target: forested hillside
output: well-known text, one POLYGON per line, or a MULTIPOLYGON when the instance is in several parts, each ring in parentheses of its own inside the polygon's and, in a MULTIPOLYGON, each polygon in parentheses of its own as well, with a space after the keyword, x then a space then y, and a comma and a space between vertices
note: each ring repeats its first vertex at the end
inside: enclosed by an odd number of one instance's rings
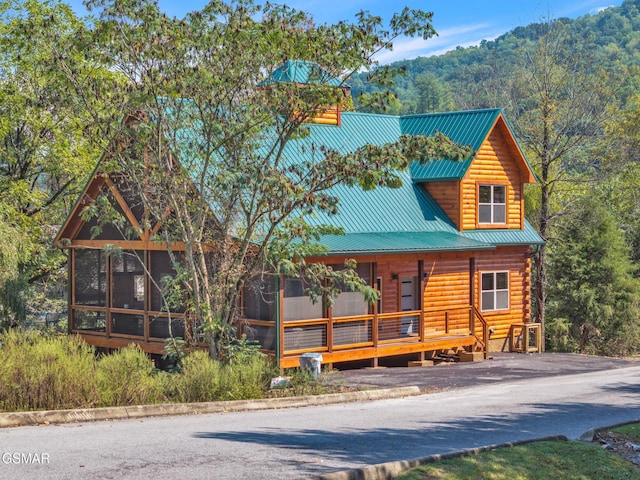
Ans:
MULTIPOLYGON (((565 28, 566 41, 563 48, 567 56, 583 56, 588 57, 593 73, 604 67, 607 71, 627 73, 624 85, 617 93, 617 98, 623 103, 638 90, 638 77, 629 74, 629 68, 640 66, 640 0, 627 0, 619 7, 611 7, 595 15, 586 15, 577 19, 564 18, 554 19, 542 19, 542 22, 516 28, 492 41, 482 41, 479 46, 464 48, 460 47, 443 55, 396 62, 392 66, 405 68, 405 74, 396 78, 398 102, 388 113, 408 114, 461 109, 507 107, 499 102, 505 79, 511 77, 523 62, 535 43, 549 31, 549 20, 561 23, 565 28)), ((370 91, 364 74, 350 81, 354 94, 370 91)))
MULTIPOLYGON (((551 349, 620 355, 640 350, 640 198, 637 193, 640 186, 640 97, 637 92, 640 81, 640 0, 627 0, 619 7, 610 7, 596 15, 587 15, 577 19, 549 19, 516 29, 492 41, 483 41, 478 47, 460 48, 441 56, 415 59, 393 65, 406 69, 406 74, 397 78, 397 101, 387 109, 387 113, 406 114, 494 107, 502 107, 540 181, 527 192, 528 217, 547 241, 547 245, 533 253, 535 262, 534 282, 536 318, 545 324, 547 347, 551 349)), ((351 81, 355 92, 370 92, 363 75, 351 81)))

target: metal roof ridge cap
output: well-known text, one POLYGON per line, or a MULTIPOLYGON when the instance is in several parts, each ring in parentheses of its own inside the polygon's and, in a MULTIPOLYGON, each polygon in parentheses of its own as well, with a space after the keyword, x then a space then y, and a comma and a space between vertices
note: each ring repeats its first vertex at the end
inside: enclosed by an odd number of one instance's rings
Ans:
POLYGON ((450 111, 440 112, 431 112, 419 113, 400 115, 399 117, 402 119, 408 119, 424 117, 437 116, 467 115, 477 113, 486 113, 491 112, 502 113, 505 111, 501 108, 496 107, 492 108, 477 109, 463 110, 450 111))

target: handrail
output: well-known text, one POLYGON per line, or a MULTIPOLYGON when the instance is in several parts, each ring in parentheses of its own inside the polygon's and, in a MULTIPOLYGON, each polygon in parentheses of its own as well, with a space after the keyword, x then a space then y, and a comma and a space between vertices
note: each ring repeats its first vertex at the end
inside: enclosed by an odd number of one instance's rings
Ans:
MULTIPOLYGON (((487 322, 477 307, 470 305, 460 306, 428 308, 424 310, 426 315, 441 313, 445 314, 445 324, 443 333, 449 333, 448 320, 447 314, 454 312, 468 312, 468 331, 474 338, 483 353, 485 360, 488 356, 488 350, 489 330, 487 322), (477 333, 475 318, 480 322, 481 333, 477 333)), ((333 325, 351 322, 373 322, 376 317, 378 321, 383 320, 398 319, 406 317, 414 317, 421 314, 421 310, 390 312, 380 313, 376 315, 368 314, 329 318, 321 318, 301 320, 291 320, 284 322, 285 329, 318 325, 326 325, 328 329, 333 325)), ((380 345, 391 342, 406 341, 411 342, 425 339, 418 337, 404 339, 399 337, 397 338, 381 339, 376 342, 375 334, 369 342, 359 342, 348 345, 326 345, 312 349, 304 349, 304 351, 325 351, 335 349, 341 350, 363 346, 380 345)), ((274 325, 273 322, 248 319, 244 319, 249 324, 268 326, 274 325)), ((299 350, 287 350, 287 354, 298 354, 299 350)), ((464 324, 458 324, 459 328, 464 324)), ((374 323, 373 328, 378 324, 374 323)))
POLYGON ((377 315, 378 319, 390 319, 397 318, 412 317, 420 315, 421 311, 419 310, 414 310, 410 311, 405 311, 385 313, 378 313, 377 315))
POLYGON ((478 338, 475 332, 475 328, 471 329, 472 333, 476 339, 476 340, 482 347, 482 351, 484 356, 484 360, 488 358, 488 348, 489 330, 488 325, 482 314, 475 305, 472 308, 474 316, 479 319, 482 326, 482 339, 478 338))

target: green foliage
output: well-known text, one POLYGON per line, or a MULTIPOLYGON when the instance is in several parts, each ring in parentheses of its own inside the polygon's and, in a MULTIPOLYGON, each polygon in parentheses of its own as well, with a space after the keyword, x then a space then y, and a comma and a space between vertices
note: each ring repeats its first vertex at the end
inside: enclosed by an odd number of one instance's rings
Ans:
POLYGON ((176 400, 183 402, 197 402, 223 400, 235 400, 259 398, 264 397, 269 387, 270 379, 275 376, 277 371, 270 358, 260 352, 252 345, 246 344, 246 340, 239 339, 229 353, 228 361, 224 362, 211 359, 206 351, 195 351, 187 355, 180 364, 180 373, 173 375, 172 381, 176 390, 176 400))
MULTIPOLYGON (((591 194, 581 201, 578 213, 562 220, 560 228, 563 233, 562 241, 555 243, 549 254, 549 316, 560 327, 570 322, 569 332, 572 345, 576 345, 580 352, 610 355, 627 355, 640 350, 640 281, 633 276, 637 268, 632 264, 623 233, 616 225, 613 215, 607 210, 602 201, 591 194)), ((561 327, 555 331, 562 334, 561 327)), ((564 344, 569 347, 568 341, 564 344)))
POLYGON ((99 406, 119 406, 156 403, 164 399, 163 395, 166 380, 165 374, 156 370, 147 356, 138 346, 132 344, 111 354, 102 356, 98 361, 96 376, 100 401, 99 406))
POLYGON ((204 402, 218 400, 222 395, 222 365, 219 361, 211 359, 207 351, 195 351, 186 356, 181 362, 180 374, 174 374, 175 399, 180 402, 204 402))
POLYGON ((268 357, 247 344, 239 342, 228 362, 213 361, 206 351, 200 350, 189 353, 181 359, 179 370, 169 373, 155 369, 149 358, 137 346, 131 345, 113 353, 96 358, 94 349, 77 337, 50 334, 34 330, 12 329, 0 334, 0 411, 24 411, 119 406, 173 402, 199 402, 225 400, 258 399, 266 396, 271 378, 277 375, 277 369, 268 357))
POLYGON ((277 370, 270 357, 260 352, 259 347, 255 342, 249 341, 244 334, 241 338, 233 340, 226 349, 226 361, 223 368, 223 376, 221 382, 221 399, 230 400, 257 398, 262 397, 269 387, 271 379, 277 370))
POLYGON ((436 480, 470 480, 481 479, 504 480, 544 480, 552 478, 556 480, 589 480, 593 479, 626 480, 639 477, 639 467, 616 455, 603 449, 599 446, 578 442, 553 442, 545 441, 510 447, 504 447, 474 455, 442 460, 421 466, 396 478, 403 480, 425 479, 436 480))
POLYGON ((8 0, 0 3, 0 138, 0 236, 3 240, 0 251, 0 322, 21 323, 26 318, 24 309, 16 308, 38 281, 58 271, 67 259, 59 250, 49 248, 58 225, 63 222, 93 166, 93 161, 100 153, 90 133, 93 122, 89 109, 98 112, 103 108, 96 97, 87 103, 73 93, 74 88, 67 81, 66 71, 74 71, 78 81, 86 81, 88 75, 99 79, 103 71, 95 64, 90 64, 76 42, 76 32, 85 27, 68 6, 57 0, 8 0))
POLYGON ((98 402, 98 394, 94 378, 95 364, 93 348, 78 338, 62 336, 44 336, 37 332, 27 332, 17 329, 13 329, 0 334, 0 411, 15 411, 84 408, 95 406, 98 402))
MULTIPOLYGON (((578 341, 571 336, 571 330, 572 324, 570 320, 565 318, 551 316, 546 321, 546 327, 545 331, 546 337, 546 348, 551 351, 560 352, 574 352, 578 351, 578 341)), ((551 299, 552 303, 555 299, 552 295, 551 299)))

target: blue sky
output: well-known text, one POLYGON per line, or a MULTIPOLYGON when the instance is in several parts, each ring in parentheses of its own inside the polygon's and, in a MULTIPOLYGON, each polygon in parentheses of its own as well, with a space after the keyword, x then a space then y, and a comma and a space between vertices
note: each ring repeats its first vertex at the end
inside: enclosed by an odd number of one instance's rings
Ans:
MULTIPOLYGON (((406 0, 397 2, 392 0, 293 0, 281 2, 270 0, 274 3, 286 3, 291 6, 311 13, 317 23, 335 23, 341 20, 353 20, 355 14, 361 10, 366 10, 387 20, 406 5, 410 7, 434 12, 433 24, 439 36, 426 41, 419 39, 401 39, 395 42, 394 50, 377 57, 381 63, 424 56, 441 54, 458 46, 466 47, 479 44, 482 39, 491 40, 519 26, 539 21, 544 18, 570 17, 574 18, 587 14, 594 14, 607 7, 620 5, 622 0, 492 0, 482 2, 477 0, 406 0)), ((170 16, 182 17, 187 12, 201 8, 207 0, 159 0, 160 7, 170 16)), ((82 0, 66 0, 80 15, 86 12, 82 6, 82 0)))

